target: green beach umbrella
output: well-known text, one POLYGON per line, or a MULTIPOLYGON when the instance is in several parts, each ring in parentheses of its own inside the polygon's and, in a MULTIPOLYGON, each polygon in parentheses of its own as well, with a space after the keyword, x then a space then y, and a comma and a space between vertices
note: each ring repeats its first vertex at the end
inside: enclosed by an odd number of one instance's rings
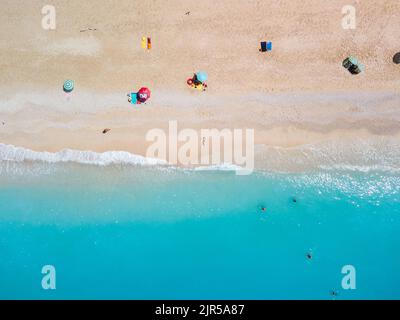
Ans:
POLYGON ((64 91, 68 93, 73 91, 74 87, 74 81, 72 80, 67 80, 64 82, 63 89, 64 91))

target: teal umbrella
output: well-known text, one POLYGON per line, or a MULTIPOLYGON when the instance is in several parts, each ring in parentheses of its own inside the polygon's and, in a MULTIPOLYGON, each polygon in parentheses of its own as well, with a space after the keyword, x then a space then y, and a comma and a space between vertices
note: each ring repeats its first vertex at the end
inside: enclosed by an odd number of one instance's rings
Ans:
POLYGON ((196 77, 198 81, 203 82, 207 81, 207 79, 208 77, 206 72, 201 71, 196 73, 196 77))
POLYGON ((67 80, 64 82, 63 89, 64 91, 68 93, 73 91, 74 87, 74 81, 72 80, 67 80))

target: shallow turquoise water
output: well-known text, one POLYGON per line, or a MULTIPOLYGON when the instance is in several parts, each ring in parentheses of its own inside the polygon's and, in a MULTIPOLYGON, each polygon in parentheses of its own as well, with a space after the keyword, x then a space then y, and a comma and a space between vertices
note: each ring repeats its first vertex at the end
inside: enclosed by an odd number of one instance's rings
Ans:
POLYGON ((332 299, 331 290, 337 290, 337 299, 400 299, 400 175, 378 172, 323 171, 293 174, 257 173, 250 176, 239 176, 225 172, 201 172, 125 166, 102 167, 66 164, 33 164, 3 163, 0 178, 0 298, 49 299, 72 298, 197 299, 332 299), (57 290, 43 290, 41 268, 48 264, 54 265, 57 272, 57 290), (356 268, 356 290, 344 290, 341 286, 342 266, 351 264, 356 268), (313 256, 311 261, 305 257, 310 250, 313 256), (261 213, 260 206, 268 208, 266 213, 261 213))

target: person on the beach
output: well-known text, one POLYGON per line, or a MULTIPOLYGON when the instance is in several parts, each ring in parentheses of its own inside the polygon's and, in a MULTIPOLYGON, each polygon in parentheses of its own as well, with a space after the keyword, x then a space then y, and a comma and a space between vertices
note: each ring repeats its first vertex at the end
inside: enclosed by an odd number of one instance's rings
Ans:
POLYGON ((194 74, 193 79, 193 83, 195 86, 196 87, 202 84, 203 83, 199 81, 196 74, 194 74))
POLYGON ((206 92, 207 84, 204 82, 199 81, 196 74, 195 73, 192 79, 194 87, 197 88, 198 86, 202 86, 204 92, 205 90, 206 92))

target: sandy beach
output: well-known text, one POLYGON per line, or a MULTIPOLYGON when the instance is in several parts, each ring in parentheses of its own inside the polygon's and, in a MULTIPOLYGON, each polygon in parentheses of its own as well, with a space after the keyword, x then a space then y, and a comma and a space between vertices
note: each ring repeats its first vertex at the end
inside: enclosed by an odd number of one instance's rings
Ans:
POLYGON ((100 151, 120 150, 145 156, 148 144, 145 140, 146 131, 155 128, 167 128, 169 119, 178 121, 179 127, 199 130, 203 128, 254 128, 256 146, 290 151, 305 147, 348 143, 350 149, 367 141, 377 156, 384 156, 382 150, 390 151, 400 139, 400 66, 392 62, 393 55, 400 50, 397 32, 400 28, 400 3, 394 0, 377 2, 372 0, 354 1, 341 0, 235 1, 126 1, 53 1, 57 15, 57 30, 45 30, 41 27, 43 1, 3 0, 0 15, 0 143, 42 151, 56 152, 65 149, 100 151), (149 87, 153 95, 146 105, 132 106, 126 101, 126 93, 144 86, 149 87), (205 93, 193 90, 186 85, 186 79, 199 70, 206 70, 209 76, 208 89, 205 93), (342 7, 349 4, 354 5, 357 11, 357 29, 345 30, 341 27, 342 7), (365 71, 356 77, 342 68, 342 60, 352 54, 365 64, 365 71), (76 88, 68 99, 61 89, 65 79, 74 79, 76 88), (259 53, 259 41, 273 41, 273 51, 266 53, 259 53), (152 50, 141 49, 140 40, 144 35, 152 38, 152 50), (101 133, 106 128, 112 129, 106 134, 101 133))
POLYGON ((240 319, 256 319, 271 308, 263 300, 400 300, 400 0, 0 0, 0 300, 136 300, 128 313, 141 319, 218 319, 225 316, 240 319), (355 29, 343 29, 343 7, 355 8, 355 29), (55 8, 55 29, 48 30, 50 12, 42 9, 55 8))

